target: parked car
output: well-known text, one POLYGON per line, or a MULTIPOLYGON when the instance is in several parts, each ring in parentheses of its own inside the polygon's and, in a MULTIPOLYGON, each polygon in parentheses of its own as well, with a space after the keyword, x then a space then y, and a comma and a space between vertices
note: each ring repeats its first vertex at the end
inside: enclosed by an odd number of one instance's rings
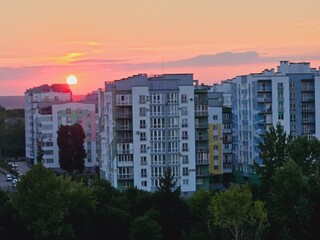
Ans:
POLYGON ((11 174, 7 174, 6 177, 7 182, 8 181, 12 181, 13 180, 13 176, 11 174))
POLYGON ((13 179, 12 180, 12 185, 15 186, 16 186, 16 185, 18 181, 19 180, 15 178, 13 179))

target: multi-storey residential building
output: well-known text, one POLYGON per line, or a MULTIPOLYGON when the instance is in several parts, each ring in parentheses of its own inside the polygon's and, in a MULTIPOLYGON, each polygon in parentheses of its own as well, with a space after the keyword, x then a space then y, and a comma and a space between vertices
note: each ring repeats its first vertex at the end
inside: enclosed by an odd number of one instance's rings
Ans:
POLYGON ((218 85, 218 84, 213 85, 208 93, 208 109, 209 115, 208 117, 209 127, 208 131, 209 137, 210 165, 210 173, 213 177, 212 186, 210 187, 216 188, 220 188, 232 181, 232 134, 232 126, 231 121, 232 117, 231 110, 231 85, 229 82, 225 82, 218 85))
MULTIPOLYGON (((44 85, 26 90, 25 95, 25 123, 26 155, 27 160, 31 163, 35 163, 38 153, 38 145, 40 140, 38 132, 38 129, 40 125, 39 115, 46 115, 51 112, 51 106, 54 104, 69 102, 72 100, 72 92, 67 84, 53 84, 52 86, 44 85)), ((50 115, 46 120, 52 123, 52 119, 50 115)))
POLYGON ((199 86, 198 81, 197 80, 194 87, 194 91, 195 119, 195 136, 196 136, 195 140, 196 162, 197 191, 201 188, 210 188, 210 182, 208 176, 209 175, 210 155, 208 141, 209 141, 208 128, 209 128, 208 121, 208 91, 211 87, 201 84, 199 86))
POLYGON ((27 90, 25 94, 26 102, 25 112, 26 138, 26 155, 30 162, 34 163, 41 160, 45 167, 56 169, 59 169, 59 150, 57 144, 57 131, 61 125, 70 125, 76 123, 80 123, 86 135, 85 143, 84 145, 87 155, 85 162, 85 168, 92 168, 96 166, 96 151, 97 147, 96 140, 96 119, 95 104, 82 103, 72 102, 72 94, 67 84, 55 84, 51 86, 45 85, 27 90), (38 158, 41 149, 43 154, 42 159, 38 158))
POLYGON ((290 63, 287 61, 281 61, 276 73, 273 69, 263 71, 258 74, 252 74, 243 76, 239 76, 231 80, 232 84, 232 98, 233 134, 233 149, 234 163, 236 163, 235 173, 241 173, 241 175, 249 178, 255 176, 253 167, 254 162, 263 166, 263 162, 259 155, 259 142, 263 140, 263 135, 268 128, 280 123, 285 131, 293 136, 306 135, 310 137, 320 137, 319 124, 319 107, 318 109, 320 97, 315 94, 315 90, 319 85, 319 73, 316 69, 310 68, 309 63, 290 63))
MULTIPOLYGON (((57 135, 58 130, 61 125, 71 125, 77 123, 79 123, 82 127, 86 136, 84 146, 86 153, 86 157, 84 161, 85 168, 94 170, 97 165, 97 152, 96 121, 95 104, 91 104, 74 102, 62 104, 57 104, 52 106, 52 126, 53 152, 46 152, 50 149, 47 150, 45 144, 47 140, 42 132, 42 147, 44 154, 43 158, 43 162, 46 167, 58 169, 60 167, 59 160, 59 149, 57 143, 58 133, 57 135)), ((43 122, 42 125, 43 128, 43 122)))
MULTIPOLYGON (((207 157, 196 160, 195 121, 195 99, 193 74, 167 74, 149 77, 143 74, 119 80, 105 83, 105 91, 99 94, 99 116, 101 124, 101 154, 102 160, 100 165, 102 173, 118 190, 128 186, 134 186, 149 191, 155 191, 159 185, 159 180, 167 167, 171 168, 177 186, 181 187, 181 192, 186 195, 191 194, 196 191, 198 185, 208 185, 208 167, 207 157), (198 163, 207 170, 199 170, 198 163), (206 179, 201 181, 197 179, 206 179)), ((199 110, 199 114, 207 115, 207 104, 199 110)), ((205 149, 208 154, 207 145, 205 149)))

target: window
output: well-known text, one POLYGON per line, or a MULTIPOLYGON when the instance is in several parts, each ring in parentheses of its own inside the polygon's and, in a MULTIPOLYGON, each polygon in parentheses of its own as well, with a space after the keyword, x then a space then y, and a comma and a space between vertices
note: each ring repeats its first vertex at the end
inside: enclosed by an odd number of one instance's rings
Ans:
POLYGON ((188 164, 189 163, 188 158, 188 156, 187 155, 183 155, 182 158, 182 163, 184 164, 188 164))
POLYGON ((188 119, 182 119, 182 126, 183 128, 187 128, 188 126, 188 119))
POLYGON ((189 175, 189 171, 188 167, 183 167, 182 171, 183 169, 183 176, 188 176, 189 175))
POLYGON ((182 131, 182 139, 184 140, 188 140, 188 131, 182 131))
POLYGON ((140 141, 146 141, 146 132, 140 132, 140 141))
POLYGON ((145 169, 141 169, 141 177, 147 177, 147 170, 145 169))
POLYGON ((213 120, 218 120, 218 115, 213 115, 213 120))
POLYGON ((182 143, 182 151, 184 152, 188 151, 188 143, 182 143))
POLYGON ((146 101, 145 95, 139 95, 139 102, 140 104, 144 104, 146 101))
POLYGON ((146 116, 146 108, 145 107, 141 107, 140 110, 140 116, 146 116))
POLYGON ((147 187, 147 181, 141 181, 141 186, 143 187, 147 187))
POLYGON ((181 107, 181 115, 183 116, 187 116, 188 115, 188 111, 187 107, 181 107))
POLYGON ((146 153, 147 151, 146 144, 141 144, 140 147, 140 153, 146 153))
POLYGON ((146 128, 146 121, 144 120, 140 120, 140 128, 142 129, 146 128))
POLYGON ((147 165, 147 160, 146 156, 141 156, 140 160, 140 164, 143 165, 147 165))
POLYGON ((283 113, 279 113, 278 116, 278 120, 283 120, 284 118, 283 113))
POLYGON ((183 179, 183 185, 188 185, 189 183, 188 179, 183 179))
POLYGON ((182 94, 181 97, 181 103, 187 103, 187 94, 182 94))

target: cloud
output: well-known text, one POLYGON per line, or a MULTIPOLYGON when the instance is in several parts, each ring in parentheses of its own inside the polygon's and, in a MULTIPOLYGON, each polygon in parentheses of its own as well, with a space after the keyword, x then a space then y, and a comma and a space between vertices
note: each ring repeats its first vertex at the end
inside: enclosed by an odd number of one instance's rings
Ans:
POLYGON ((112 59, 85 59, 83 60, 72 61, 68 63, 75 64, 80 64, 84 63, 93 64, 99 64, 103 63, 110 64, 122 63, 127 61, 128 60, 112 59))
MULTIPOLYGON (((74 71, 79 71, 86 72, 95 71, 99 69, 100 73, 117 72, 125 74, 125 72, 146 72, 152 69, 160 69, 164 67, 167 69, 189 68, 193 73, 197 68, 214 67, 218 67, 222 66, 229 67, 237 67, 244 65, 263 63, 268 63, 272 64, 277 63, 281 60, 287 60, 291 62, 301 62, 301 56, 261 57, 260 53, 252 51, 238 53, 230 52, 225 52, 214 54, 209 54, 199 55, 194 57, 172 61, 164 62, 156 62, 132 63, 125 59, 89 59, 75 60, 83 54, 80 53, 71 53, 58 59, 64 59, 56 65, 13 67, 0 68, 0 80, 12 80, 33 78, 34 79, 47 78, 57 72, 66 71, 70 69, 74 69, 74 71)), ((320 56, 315 55, 313 56, 304 56, 304 63, 313 60, 320 60, 320 56)))
POLYGON ((243 64, 247 64, 256 62, 260 60, 259 54, 257 52, 251 51, 250 52, 238 53, 226 52, 220 53, 213 55, 201 55, 194 57, 165 63, 167 68, 168 67, 184 67, 189 66, 196 67, 219 66, 226 66, 243 64))

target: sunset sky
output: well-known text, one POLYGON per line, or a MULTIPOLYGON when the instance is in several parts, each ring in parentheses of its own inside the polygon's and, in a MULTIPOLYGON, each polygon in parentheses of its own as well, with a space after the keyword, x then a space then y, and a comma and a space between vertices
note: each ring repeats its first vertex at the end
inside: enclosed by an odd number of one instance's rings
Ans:
POLYGON ((320 67, 320 0, 314 0, 232 0, 98 0, 0 0, 0 96, 8 96, 23 95, 26 89, 44 84, 65 83, 67 75, 74 74, 78 79, 78 84, 70 86, 74 94, 85 94, 104 87, 104 82, 123 78, 140 73, 154 74, 171 73, 194 73, 194 78, 205 84, 212 84, 239 75, 259 72, 266 68, 276 68, 281 60, 288 60, 294 62, 310 62, 311 67, 320 67))

